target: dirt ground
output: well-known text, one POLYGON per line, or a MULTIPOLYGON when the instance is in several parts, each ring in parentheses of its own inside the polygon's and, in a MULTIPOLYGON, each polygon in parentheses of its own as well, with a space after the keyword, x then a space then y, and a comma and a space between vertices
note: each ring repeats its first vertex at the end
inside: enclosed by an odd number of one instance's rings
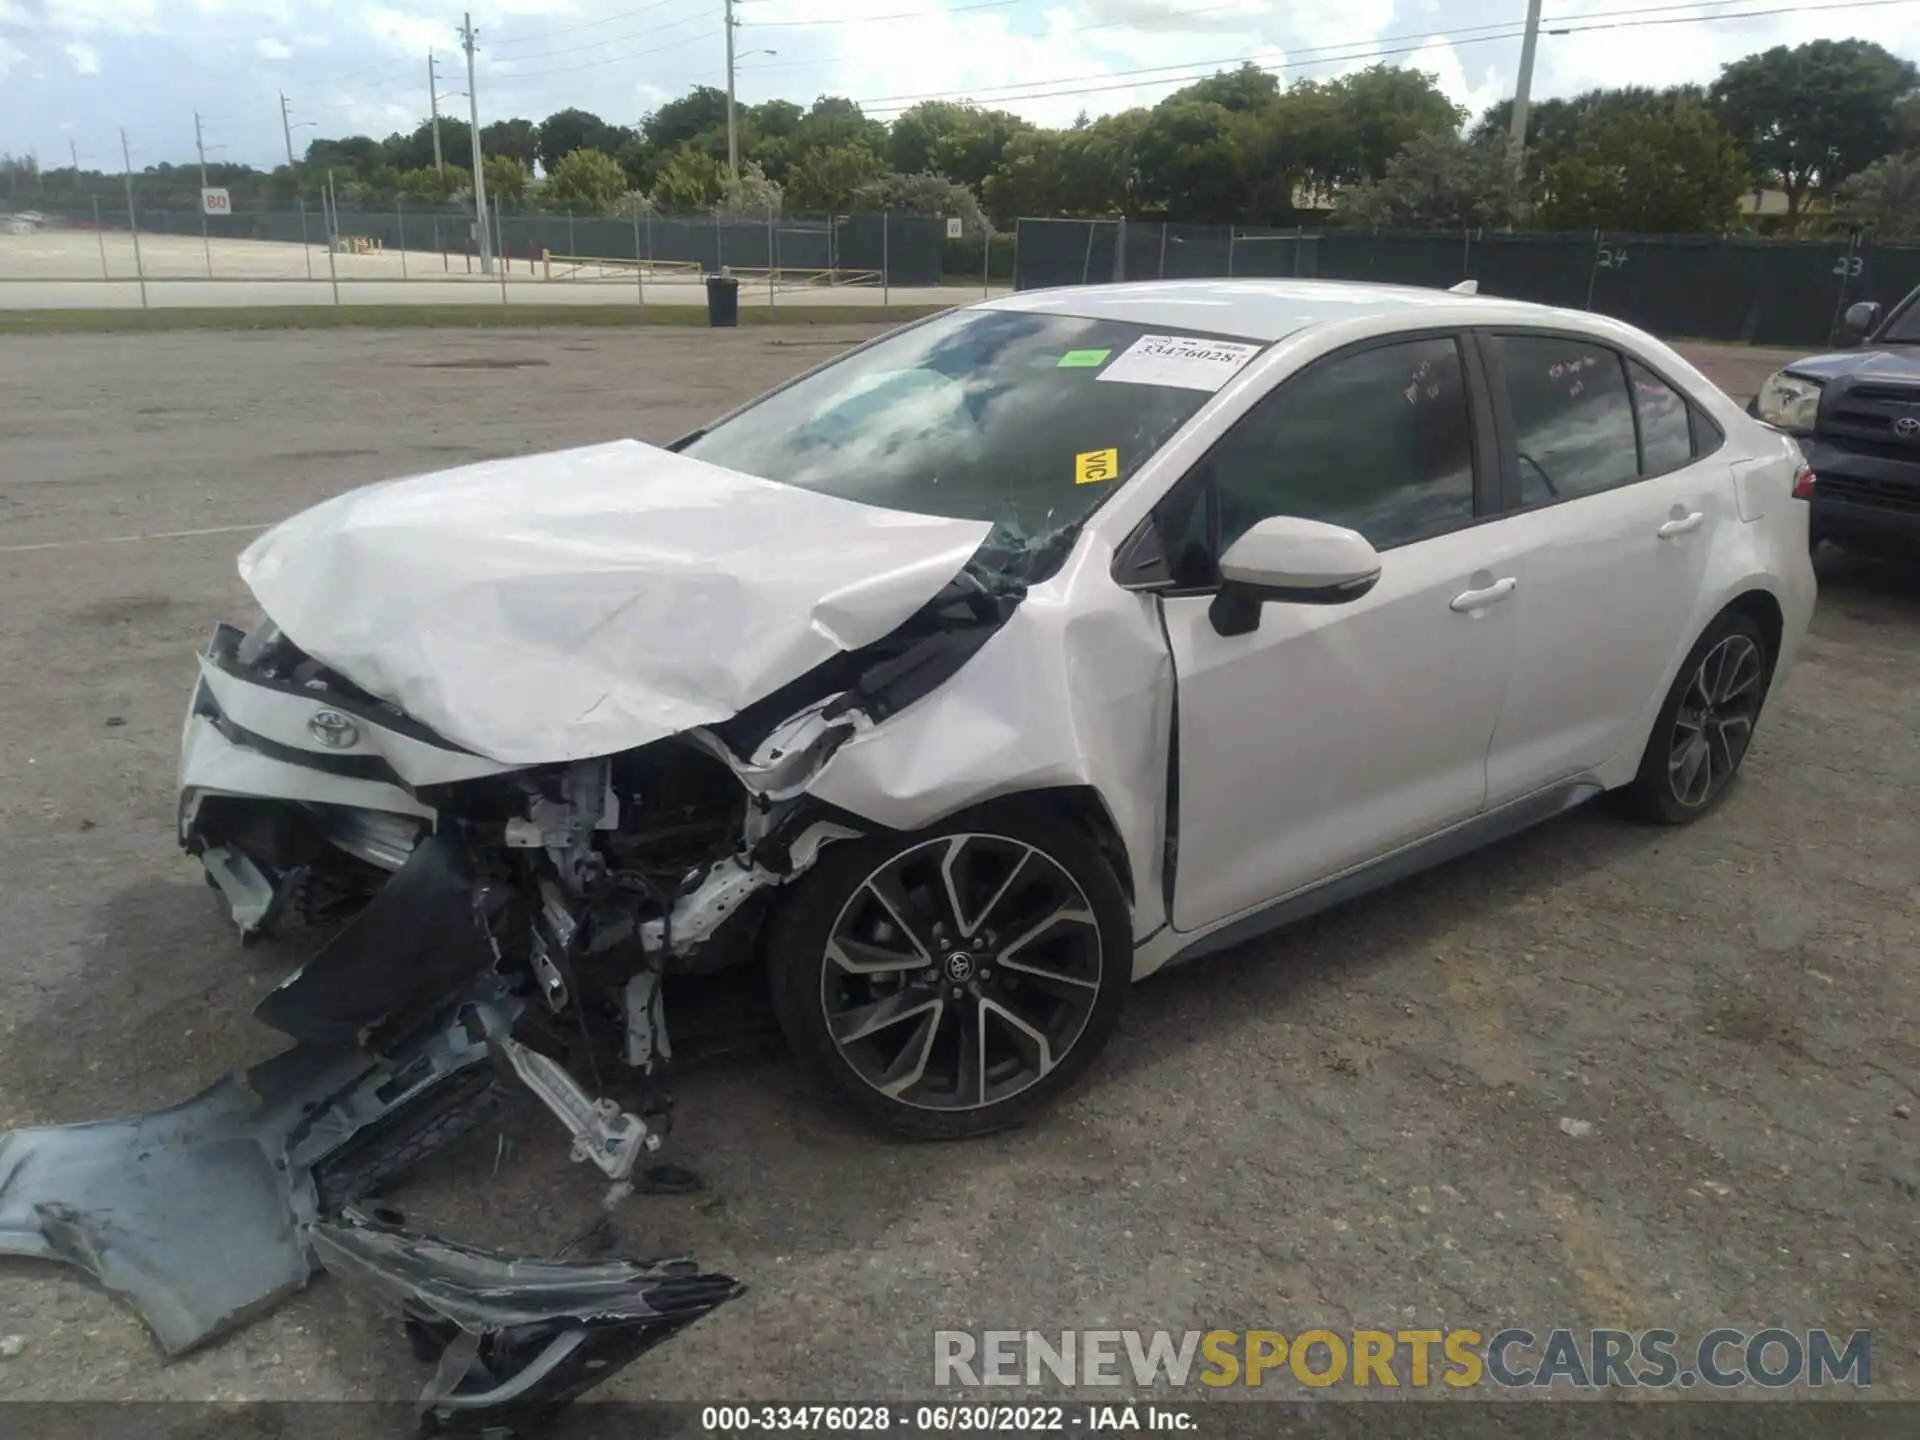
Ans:
MULTIPOLYGON (((927 1394, 936 1328, 1432 1326, 1871 1328, 1877 1394, 1920 1396, 1920 1093, 1920 749, 1920 573, 1827 552, 1814 631, 1723 810, 1682 832, 1636 828, 1594 807, 1309 923, 1143 985, 1108 1057, 1068 1100, 1025 1131, 974 1144, 919 1148, 882 1142, 807 1097, 777 1053, 687 1074, 670 1154, 707 1177, 703 1195, 630 1202, 618 1222, 636 1254, 692 1252, 753 1288, 614 1382, 623 1397, 850 1400, 927 1394)), ((299 957, 297 945, 241 949, 172 833, 175 754, 194 652, 217 618, 254 619, 232 561, 251 529, 350 486, 400 473, 624 435, 669 439, 863 332, 201 333, 9 341, 0 355, 0 1125, 70 1121, 162 1106, 280 1047, 248 1011, 299 957)), ((424 1382, 387 1316, 326 1279, 231 1340, 165 1365, 130 1311, 63 1270, 10 1262, 0 1269, 1 1399, 408 1397, 424 1382)), ((416 1175, 395 1197, 422 1224, 523 1251, 557 1246, 592 1219, 599 1188, 567 1163, 556 1125, 529 1104, 468 1137, 416 1175)), ((1699 348, 1697 358, 1735 394, 1749 394, 1779 357, 1699 348)))

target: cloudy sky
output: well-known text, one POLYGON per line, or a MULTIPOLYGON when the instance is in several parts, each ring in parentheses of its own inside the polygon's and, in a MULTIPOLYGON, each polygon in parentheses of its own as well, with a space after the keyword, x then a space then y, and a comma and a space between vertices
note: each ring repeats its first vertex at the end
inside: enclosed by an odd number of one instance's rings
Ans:
MULTIPOLYGON (((969 96, 1051 124, 1153 101, 1196 75, 1249 58, 1288 77, 1328 77, 1382 58, 1427 69, 1453 97, 1476 112, 1511 90, 1525 0, 760 0, 738 0, 739 97, 744 101, 849 93, 884 118, 920 98, 969 96)), ((0 0, 0 152, 37 154, 45 166, 67 165, 72 145, 88 168, 118 168, 120 126, 131 135, 135 166, 193 158, 193 111, 202 112, 211 158, 271 164, 284 158, 278 95, 290 101, 297 150, 314 134, 386 133, 411 127, 427 113, 428 52, 437 56, 445 109, 465 114, 465 59, 458 46, 459 0, 0 0)), ((481 118, 538 117, 572 104, 627 124, 696 83, 725 83, 721 0, 473 0, 481 118)), ((1594 86, 1709 81, 1725 62, 1761 48, 1823 37, 1866 36, 1920 61, 1920 0, 1708 0, 1544 0, 1545 29, 1537 68, 1536 95, 1566 94, 1594 86)))

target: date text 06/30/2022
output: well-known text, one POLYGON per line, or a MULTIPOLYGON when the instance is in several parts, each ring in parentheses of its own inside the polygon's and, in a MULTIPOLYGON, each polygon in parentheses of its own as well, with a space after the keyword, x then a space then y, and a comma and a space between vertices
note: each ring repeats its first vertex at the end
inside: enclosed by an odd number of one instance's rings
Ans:
POLYGON ((993 1435, 1082 1431, 1152 1431, 1166 1433, 1192 1433, 1199 1428, 1193 1408, 1139 1403, 1099 1404, 877 1404, 833 1405, 725 1405, 704 1407, 700 1415, 703 1432, 718 1436, 779 1432, 838 1434, 901 1432, 911 1434, 953 1435, 961 1432, 993 1435))

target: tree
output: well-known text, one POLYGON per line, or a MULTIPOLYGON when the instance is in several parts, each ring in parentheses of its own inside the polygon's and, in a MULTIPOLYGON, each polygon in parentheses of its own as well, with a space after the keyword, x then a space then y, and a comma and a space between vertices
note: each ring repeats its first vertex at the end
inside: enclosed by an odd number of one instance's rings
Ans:
POLYGON ((617 154, 630 136, 630 132, 610 124, 594 114, 570 107, 552 114, 537 127, 535 138, 536 156, 544 172, 551 178, 569 155, 581 150, 594 150, 607 157, 617 154))
POLYGON ((391 163, 385 146, 370 137, 361 135, 335 140, 317 138, 309 144, 305 157, 305 164, 310 170, 321 172, 332 170, 336 172, 336 183, 349 177, 362 181, 383 165, 391 163))
POLYGON ((751 161, 743 161, 740 176, 722 178, 720 197, 713 207, 715 215, 726 217, 763 218, 781 213, 783 199, 782 187, 770 181, 759 165, 751 161))
POLYGON ((1182 99, 1217 104, 1230 111, 1258 111, 1271 104, 1281 94, 1277 76, 1247 61, 1236 70, 1220 72, 1177 91, 1168 99, 1182 99))
POLYGON ((519 159, 509 155, 485 154, 483 172, 488 200, 504 206, 518 207, 526 203, 533 179, 530 169, 519 159))
POLYGON ((989 227, 986 217, 971 190, 940 175, 923 172, 915 175, 888 174, 867 182, 853 193, 853 207, 861 211, 879 210, 902 214, 960 218, 968 235, 980 235, 989 227))
POLYGON ((1884 158, 1851 177, 1839 187, 1840 213, 1869 231, 1876 241, 1920 244, 1920 148, 1902 155, 1884 158))
POLYGON ((1139 197, 1142 207, 1160 216, 1204 223, 1227 223, 1239 218, 1243 201, 1243 129, 1236 114, 1216 102, 1171 98, 1154 108, 1133 149, 1140 176, 1139 197))
POLYGON ((666 102, 644 118, 640 128, 645 139, 658 150, 664 152, 693 142, 705 132, 717 132, 724 140, 727 101, 725 91, 712 86, 701 85, 675 100, 666 102))
POLYGON ((548 206, 595 214, 611 213, 617 209, 627 190, 626 176, 617 161, 602 151, 589 148, 571 151, 549 172, 544 197, 548 206))
POLYGON ((1340 197, 1337 213, 1340 219, 1382 227, 1418 229, 1460 229, 1505 225, 1513 219, 1515 206, 1504 141, 1468 141, 1452 133, 1418 135, 1387 163, 1383 176, 1340 197))
POLYGON ((786 203, 796 211, 848 210, 853 204, 855 192, 882 172, 874 151, 861 146, 836 146, 808 150, 793 167, 785 191, 786 203))
POLYGON ((980 185, 999 164, 1012 137, 1033 130, 1032 124, 1006 111, 982 109, 967 103, 928 101, 912 107, 896 118, 889 132, 887 153, 897 174, 937 173, 969 187, 980 185))
POLYGON ((872 158, 886 153, 889 132, 884 124, 865 115, 858 103, 844 97, 822 96, 817 99, 795 126, 794 139, 798 147, 795 163, 805 151, 833 149, 863 150, 872 158))
POLYGON ((1337 99, 1344 126, 1345 161, 1333 167, 1350 183, 1382 177, 1389 162, 1412 140, 1423 134, 1456 133, 1465 117, 1463 112, 1439 89, 1432 75, 1409 69, 1378 64, 1323 86, 1337 99))
POLYGON ((1821 39, 1792 48, 1779 46, 1727 65, 1709 92, 1719 117, 1747 153, 1755 169, 1754 180, 1777 185, 1786 194, 1786 231, 1797 231, 1809 193, 1832 192, 1842 178, 1863 169, 1895 149, 1901 118, 1898 105, 1920 78, 1915 66, 1870 41, 1821 39))
POLYGON ((1678 94, 1660 106, 1618 116, 1596 109, 1584 120, 1571 154, 1547 167, 1541 222, 1549 228, 1622 230, 1641 233, 1720 232, 1733 222, 1750 173, 1747 159, 1724 126, 1702 102, 1678 94))
POLYGON ((669 153, 658 167, 650 198, 656 210, 663 214, 688 213, 707 209, 722 198, 726 178, 724 168, 706 152, 684 145, 669 153))
MULTIPOLYGON (((434 160, 433 129, 431 120, 424 119, 407 135, 395 134, 388 136, 384 144, 391 162, 400 172, 431 167, 434 160)), ((444 161, 470 166, 471 151, 470 128, 466 122, 450 117, 440 119, 441 154, 444 161)))
MULTIPOLYGON (((481 134, 483 154, 489 160, 498 157, 510 158, 530 170, 538 156, 537 128, 533 121, 521 118, 491 122, 482 127, 481 134)), ((489 187, 493 183, 489 172, 489 187)))

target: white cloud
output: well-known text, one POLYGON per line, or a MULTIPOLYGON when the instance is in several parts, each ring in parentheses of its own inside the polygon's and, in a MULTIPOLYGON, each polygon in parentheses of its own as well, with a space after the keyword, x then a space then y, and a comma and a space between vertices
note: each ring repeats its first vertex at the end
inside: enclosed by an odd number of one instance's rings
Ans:
POLYGON ((17 46, 4 36, 0 36, 0 78, 7 76, 17 64, 27 59, 27 52, 17 46))
POLYGON ((283 60, 293 57, 295 48, 276 38, 267 37, 256 41, 254 50, 261 58, 272 61, 283 60))
POLYGON ((100 55, 93 45, 77 42, 70 42, 63 47, 65 53, 76 72, 82 75, 92 75, 100 72, 100 55))

